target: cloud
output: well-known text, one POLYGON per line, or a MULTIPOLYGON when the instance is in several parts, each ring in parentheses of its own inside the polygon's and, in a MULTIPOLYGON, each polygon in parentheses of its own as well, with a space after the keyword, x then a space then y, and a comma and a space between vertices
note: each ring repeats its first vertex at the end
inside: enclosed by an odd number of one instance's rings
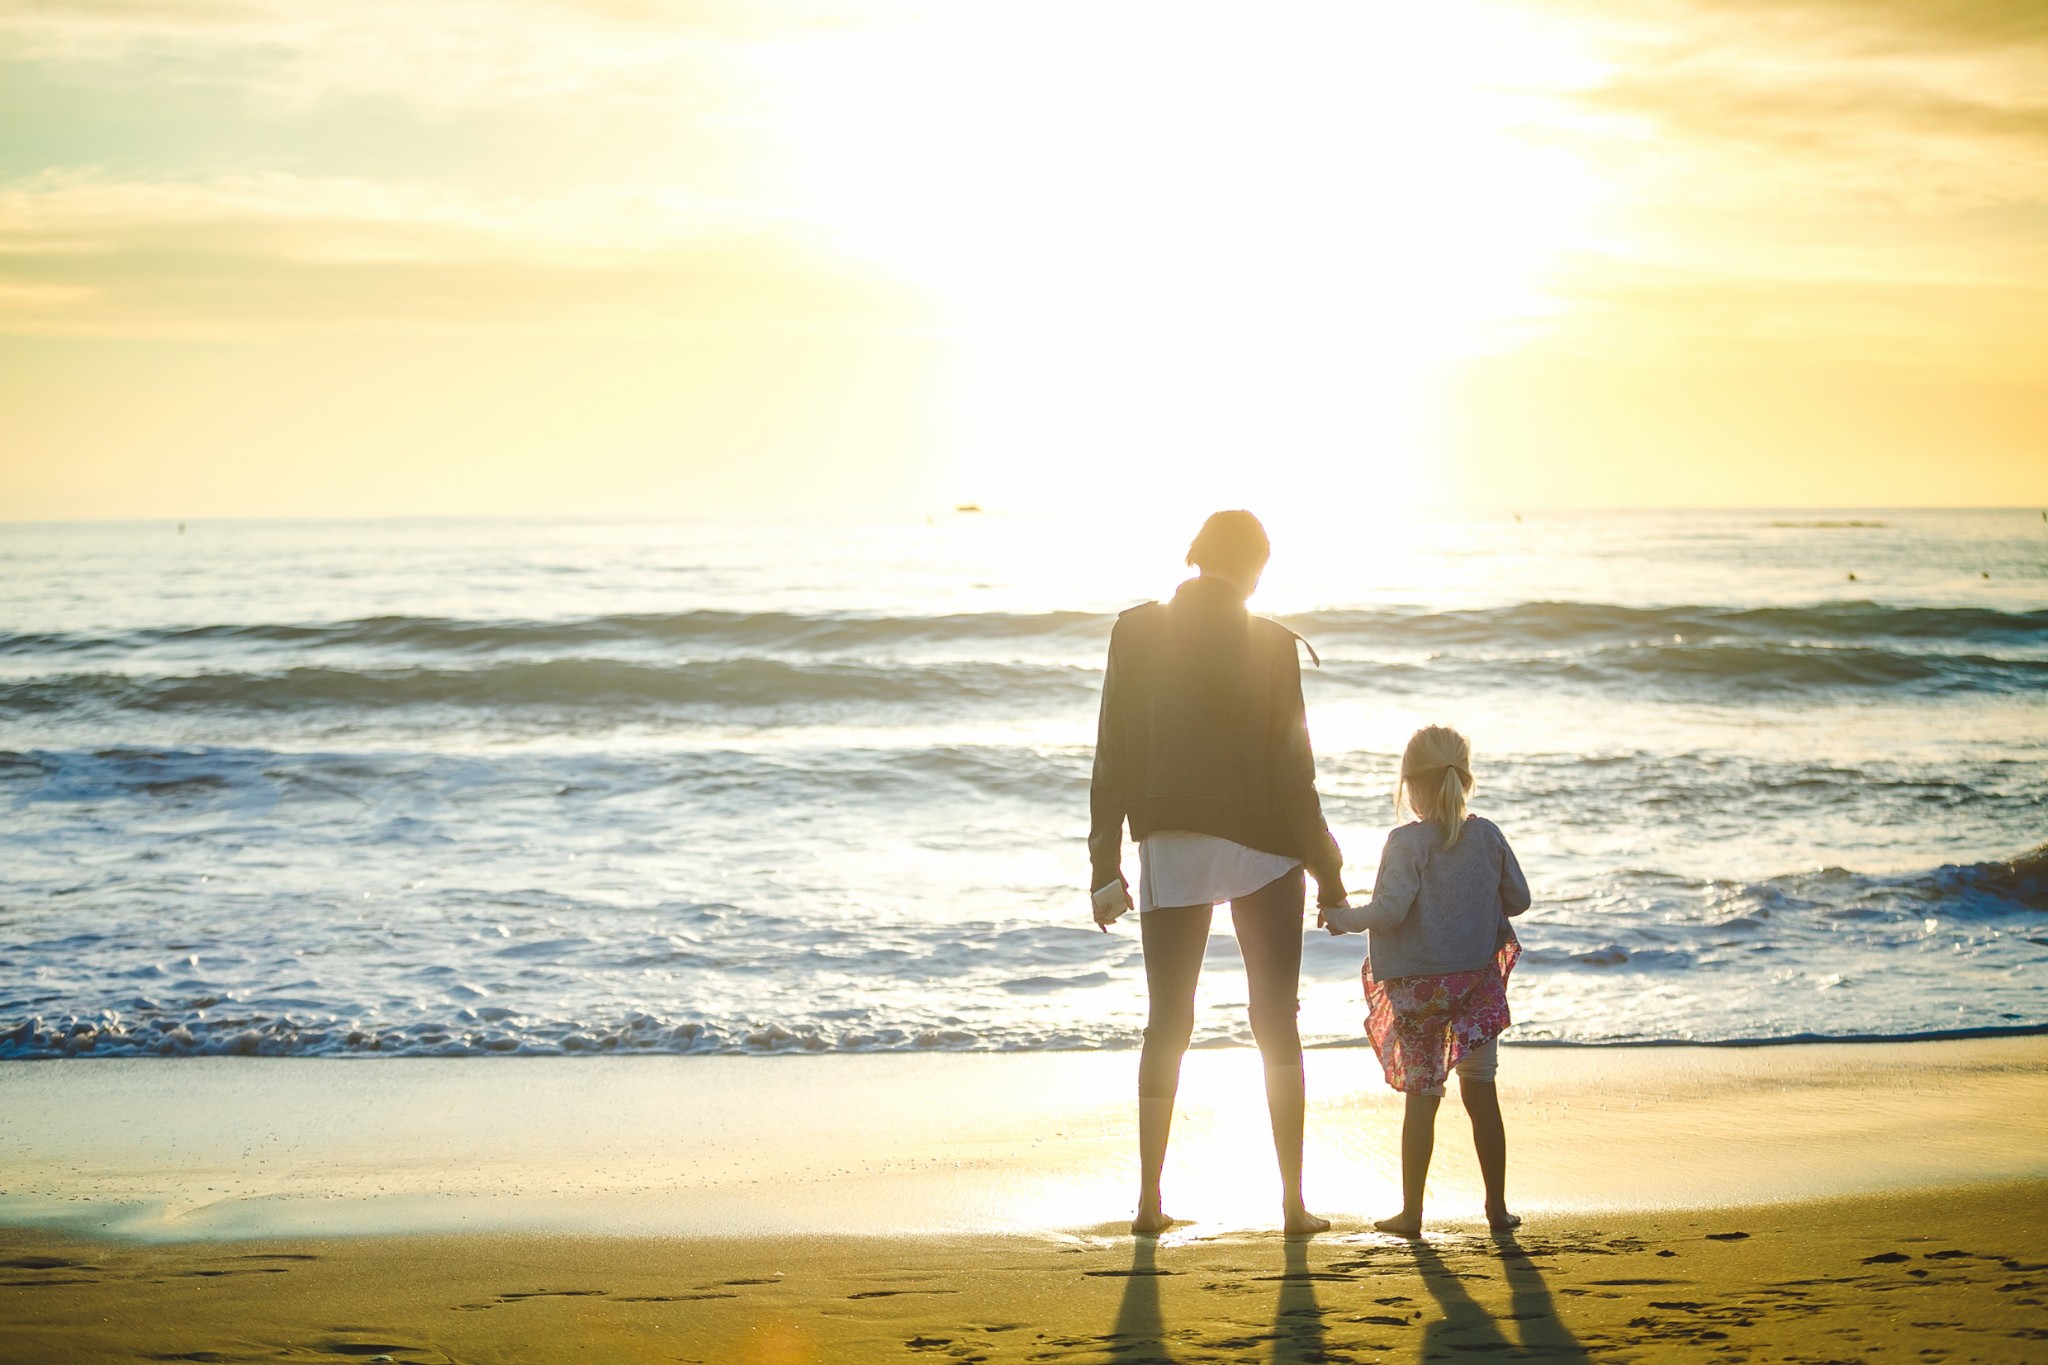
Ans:
POLYGON ((615 191, 530 199, 482 196, 453 187, 269 174, 219 177, 200 182, 110 180, 74 172, 0 185, 0 331, 36 335, 228 338, 338 329, 457 331, 530 327, 609 332, 707 328, 918 329, 930 321, 917 297, 841 257, 797 224, 779 224, 668 194, 615 191))
POLYGON ((1574 97, 1587 116, 1568 136, 1609 185, 1611 210, 1596 237, 1563 259, 1552 283, 1565 300, 1561 337, 1589 352, 1875 361, 2022 374, 2048 363, 2048 98, 2038 77, 2048 59, 2048 6, 1915 2, 1874 5, 1855 0, 1694 0, 1626 14, 1567 1, 1558 8, 1596 31, 1607 71, 1574 97))
POLYGON ((1745 29, 1766 35, 1803 34, 1845 52, 1864 55, 1904 54, 1918 58, 1929 54, 2006 52, 2039 55, 2048 51, 2048 10, 2024 0, 1893 0, 1875 4, 1863 0, 1696 0, 1687 7, 1695 16, 1715 18, 1732 29, 1745 29))
POLYGON ((839 26, 817 5, 757 0, 691 0, 687 3, 629 0, 349 0, 341 4, 309 5, 279 0, 30 0, 0 9, 0 49, 10 62, 71 70, 80 77, 132 64, 146 65, 152 85, 227 85, 269 102, 292 105, 344 93, 385 92, 427 107, 494 106, 583 95, 610 103, 670 103, 724 90, 740 75, 733 58, 743 48, 839 26))
POLYGON ((1783 368, 1851 363, 1907 367, 1923 372, 2034 380, 2048 370, 2048 275, 2022 287, 2003 280, 1865 278, 1753 273, 1602 261, 1570 279, 1573 307, 1550 344, 1579 354, 1647 364, 1749 363, 1783 368))
POLYGON ((1609 29, 1612 74, 1583 97, 1588 107, 1620 118, 1653 145, 1640 160, 1664 192, 1731 208, 1798 188, 1808 204, 1817 193, 1923 213, 2040 197, 2048 187, 2048 101, 2039 77, 2048 52, 2048 6, 1914 3, 1875 5, 1838 0, 1767 4, 1748 0, 1673 6, 1662 23, 1609 29))

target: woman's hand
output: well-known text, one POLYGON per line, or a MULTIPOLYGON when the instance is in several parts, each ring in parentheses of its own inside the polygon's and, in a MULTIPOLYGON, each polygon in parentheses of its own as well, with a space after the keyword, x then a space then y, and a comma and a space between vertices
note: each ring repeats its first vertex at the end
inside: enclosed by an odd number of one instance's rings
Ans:
POLYGON ((1110 925, 1134 907, 1124 880, 1120 877, 1115 881, 1104 885, 1092 892, 1093 919, 1105 934, 1110 925))
POLYGON ((1326 880, 1318 878, 1317 889, 1317 927, 1325 927, 1328 911, 1344 906, 1348 898, 1340 874, 1333 874, 1326 880))

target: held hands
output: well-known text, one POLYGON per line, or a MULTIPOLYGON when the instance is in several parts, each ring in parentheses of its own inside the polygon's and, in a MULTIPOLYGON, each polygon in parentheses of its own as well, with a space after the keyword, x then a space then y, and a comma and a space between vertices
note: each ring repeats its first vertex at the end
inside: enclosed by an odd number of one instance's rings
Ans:
POLYGON ((1315 895, 1315 922, 1334 936, 1340 933, 1364 933, 1364 925, 1358 924, 1358 916, 1366 907, 1353 905, 1342 886, 1328 886, 1315 895))
POLYGON ((1330 935, 1334 936, 1365 931, 1359 917, 1368 907, 1364 905, 1351 905, 1345 898, 1333 903, 1324 903, 1319 897, 1318 914, 1318 925, 1325 928, 1330 935))
POLYGON ((1125 881, 1120 877, 1115 881, 1094 890, 1092 894, 1093 918, 1102 932, 1107 933, 1109 926, 1134 907, 1125 881))
POLYGON ((1344 932, 1330 925, 1329 915, 1332 910, 1346 908, 1347 894, 1340 875, 1333 875, 1328 881, 1318 879, 1317 898, 1317 927, 1329 927, 1332 934, 1344 932))

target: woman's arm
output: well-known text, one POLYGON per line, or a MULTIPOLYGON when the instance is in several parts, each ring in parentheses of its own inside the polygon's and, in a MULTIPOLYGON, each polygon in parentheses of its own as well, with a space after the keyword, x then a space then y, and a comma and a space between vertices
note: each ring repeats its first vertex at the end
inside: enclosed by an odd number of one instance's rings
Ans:
POLYGON ((1090 892, 1122 880, 1121 853, 1124 823, 1128 812, 1129 742, 1125 723, 1120 639, 1124 632, 1121 620, 1112 632, 1105 668, 1090 793, 1091 828, 1088 841, 1091 864, 1090 892))
POLYGON ((1340 903, 1345 897, 1342 880, 1342 854, 1325 821, 1316 788, 1314 763, 1301 684, 1299 659, 1291 635, 1279 657, 1275 701, 1277 764, 1273 788, 1305 864, 1318 883, 1318 907, 1340 903))

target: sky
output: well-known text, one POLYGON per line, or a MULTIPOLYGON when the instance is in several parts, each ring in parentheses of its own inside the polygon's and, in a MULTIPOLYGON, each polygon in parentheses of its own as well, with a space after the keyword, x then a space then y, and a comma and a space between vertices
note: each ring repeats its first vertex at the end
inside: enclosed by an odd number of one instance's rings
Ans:
POLYGON ((1244 6, 1065 0, 0 0, 0 518, 908 512, 962 503, 1072 511, 1108 532, 1136 506, 1306 506, 1352 522, 1422 503, 1517 507, 2048 505, 2048 5, 1919 0, 1449 0, 1244 6))

